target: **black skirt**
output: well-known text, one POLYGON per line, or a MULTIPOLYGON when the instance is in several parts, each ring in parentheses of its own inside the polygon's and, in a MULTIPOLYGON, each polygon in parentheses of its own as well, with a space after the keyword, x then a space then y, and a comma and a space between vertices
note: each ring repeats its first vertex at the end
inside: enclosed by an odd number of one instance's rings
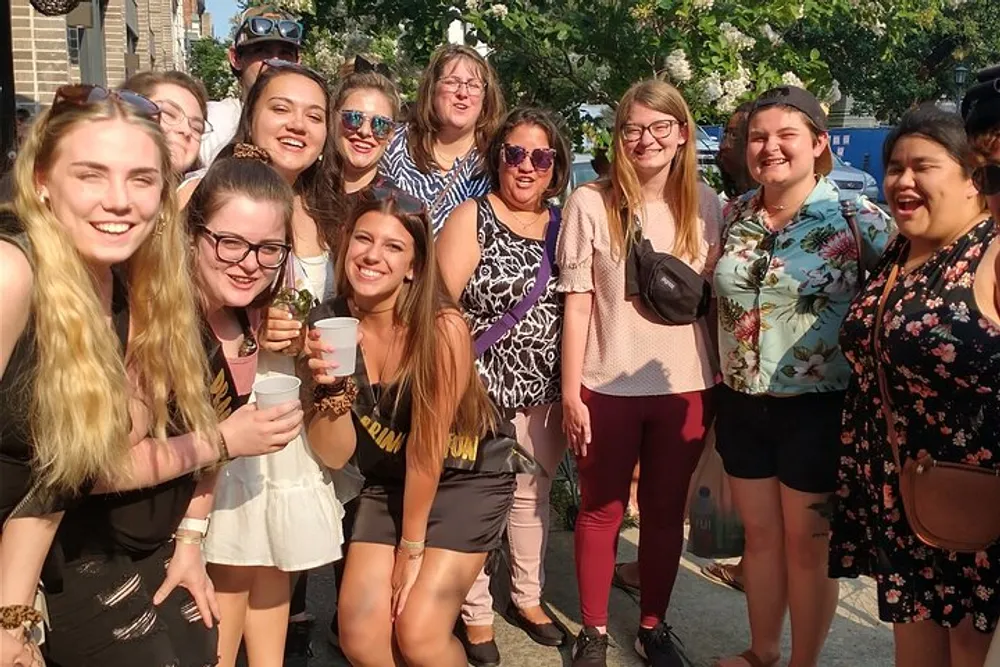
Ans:
MULTIPOLYGON (((500 546, 502 533, 512 504, 515 485, 515 474, 471 472, 446 468, 442 474, 429 516, 426 538, 426 547, 469 553, 487 553, 500 546)), ((397 545, 402 535, 403 480, 379 480, 368 478, 361 493, 351 541, 393 545, 397 545)))

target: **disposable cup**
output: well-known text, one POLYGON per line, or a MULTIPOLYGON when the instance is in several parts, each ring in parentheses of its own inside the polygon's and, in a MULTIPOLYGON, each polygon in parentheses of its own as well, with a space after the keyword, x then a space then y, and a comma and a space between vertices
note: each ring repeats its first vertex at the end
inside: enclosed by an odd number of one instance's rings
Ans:
POLYGON ((357 331, 359 321, 355 318, 349 317, 336 317, 319 320, 314 324, 314 328, 320 332, 320 338, 324 344, 334 348, 334 352, 323 352, 324 361, 336 363, 336 368, 330 369, 329 374, 336 377, 348 376, 354 374, 356 365, 357 331))
POLYGON ((263 409, 272 407, 298 399, 301 381, 297 376, 278 375, 265 378, 256 382, 253 387, 258 408, 263 409))

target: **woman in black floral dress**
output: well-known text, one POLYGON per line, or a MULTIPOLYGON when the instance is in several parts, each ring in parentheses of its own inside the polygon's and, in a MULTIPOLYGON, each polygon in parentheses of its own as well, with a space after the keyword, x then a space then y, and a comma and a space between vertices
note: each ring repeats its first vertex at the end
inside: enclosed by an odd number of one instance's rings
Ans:
POLYGON ((882 364, 887 379, 903 458, 916 456, 918 447, 941 460, 994 468, 1000 466, 1000 322, 994 302, 997 224, 989 216, 971 177, 972 155, 959 117, 924 106, 906 115, 885 144, 885 192, 901 235, 888 247, 873 278, 853 303, 842 327, 841 344, 854 373, 845 402, 843 444, 829 568, 833 577, 873 576, 877 580, 880 619, 894 623, 897 667, 981 667, 1000 611, 1000 544, 975 554, 949 552, 923 544, 909 528, 899 493, 899 479, 882 416, 872 343, 878 303, 893 265, 899 264, 899 277, 887 296, 881 336, 882 364))

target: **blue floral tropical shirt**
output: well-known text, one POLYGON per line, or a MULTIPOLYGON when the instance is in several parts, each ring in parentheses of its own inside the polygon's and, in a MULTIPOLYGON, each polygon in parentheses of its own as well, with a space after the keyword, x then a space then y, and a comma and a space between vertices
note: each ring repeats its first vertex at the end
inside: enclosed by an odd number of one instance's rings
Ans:
MULTIPOLYGON (((838 191, 830 180, 822 176, 791 223, 774 233, 766 225, 757 190, 731 202, 725 215, 722 254, 713 277, 718 301, 720 362, 724 381, 731 389, 750 394, 793 395, 845 390, 851 372, 838 344, 839 329, 851 302, 859 290, 860 257, 857 240, 841 212, 838 191)), ((857 202, 857 221, 867 269, 871 270, 895 229, 890 217, 862 196, 857 202)))

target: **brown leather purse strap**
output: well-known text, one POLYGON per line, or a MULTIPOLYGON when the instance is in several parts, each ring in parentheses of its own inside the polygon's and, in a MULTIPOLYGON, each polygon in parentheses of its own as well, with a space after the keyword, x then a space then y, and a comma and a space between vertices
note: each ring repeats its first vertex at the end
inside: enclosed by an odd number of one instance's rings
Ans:
POLYGON ((875 366, 881 400, 881 410, 886 423, 887 435, 893 454, 898 473, 902 474, 902 465, 897 434, 895 429, 892 406, 889 396, 889 388, 882 362, 882 352, 881 339, 883 319, 889 294, 896 283, 900 267, 898 261, 893 264, 879 300, 873 331, 872 345, 875 356, 875 366))

